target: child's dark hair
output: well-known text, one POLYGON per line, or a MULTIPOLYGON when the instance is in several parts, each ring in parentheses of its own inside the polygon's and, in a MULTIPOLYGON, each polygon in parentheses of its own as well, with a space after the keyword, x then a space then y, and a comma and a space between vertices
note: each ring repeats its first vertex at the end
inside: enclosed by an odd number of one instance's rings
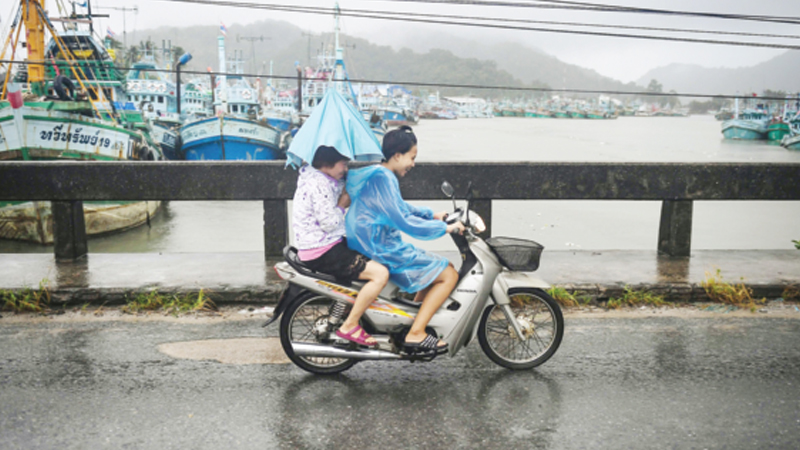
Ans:
POLYGON ((417 143, 417 139, 410 126, 404 125, 385 134, 383 140, 382 151, 384 160, 388 161, 394 154, 404 154, 410 151, 417 143))
POLYGON ((322 145, 318 147, 312 162, 312 166, 318 170, 324 167, 332 167, 341 160, 349 161, 349 158, 341 154, 334 147, 322 145))

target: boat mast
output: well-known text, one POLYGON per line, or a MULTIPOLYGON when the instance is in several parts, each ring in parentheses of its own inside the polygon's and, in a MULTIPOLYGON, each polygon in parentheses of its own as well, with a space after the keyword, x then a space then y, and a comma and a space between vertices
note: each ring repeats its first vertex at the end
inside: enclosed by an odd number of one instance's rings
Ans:
POLYGON ((339 39, 340 26, 339 21, 339 16, 340 10, 338 2, 336 2, 335 7, 335 53, 334 76, 334 86, 337 91, 341 93, 342 91, 341 86, 344 75, 343 64, 343 50, 340 46, 339 39))
POLYGON ((21 0, 22 6, 22 14, 25 22, 27 41, 28 61, 32 63, 28 67, 28 79, 33 93, 37 95, 45 95, 45 69, 44 62, 45 42, 44 21, 40 14, 44 6, 44 0, 21 0))
POLYGON ((218 78, 218 83, 220 87, 220 92, 219 97, 221 104, 222 113, 227 112, 227 93, 226 89, 227 85, 226 76, 226 66, 225 43, 225 37, 221 34, 218 38, 218 51, 219 67, 220 74, 218 78))
POLYGON ((340 24, 339 26, 340 10, 338 2, 335 3, 335 52, 334 75, 334 87, 338 92, 346 97, 351 97, 355 107, 359 109, 358 99, 354 92, 347 76, 343 58, 343 49, 340 45, 339 40, 340 24))

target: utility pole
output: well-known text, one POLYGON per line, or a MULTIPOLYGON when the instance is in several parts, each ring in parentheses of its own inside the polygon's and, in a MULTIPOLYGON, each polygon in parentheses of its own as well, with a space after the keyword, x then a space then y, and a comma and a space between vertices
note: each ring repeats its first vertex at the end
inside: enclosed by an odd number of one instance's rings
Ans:
POLYGON ((237 33, 237 42, 242 41, 249 41, 251 44, 251 57, 252 55, 251 64, 251 71, 254 75, 257 70, 254 49, 254 42, 259 41, 271 40, 271 37, 257 36, 239 36, 237 33))
POLYGON ((127 45, 126 22, 126 13, 130 11, 134 12, 134 14, 138 14, 138 6, 134 5, 133 7, 96 7, 97 9, 101 9, 118 10, 123 12, 123 40, 124 48, 127 52, 127 45))

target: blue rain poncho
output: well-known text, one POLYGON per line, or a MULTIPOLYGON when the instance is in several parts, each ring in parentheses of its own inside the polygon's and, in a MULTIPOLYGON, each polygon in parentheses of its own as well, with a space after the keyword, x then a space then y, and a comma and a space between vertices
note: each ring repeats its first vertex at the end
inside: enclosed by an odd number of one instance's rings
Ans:
POLYGON ((416 239, 431 240, 446 235, 446 222, 432 219, 434 214, 430 208, 418 207, 409 204, 402 199, 397 178, 394 173, 380 165, 375 165, 349 171, 346 189, 352 200, 345 221, 348 246, 353 249, 386 266, 389 271, 391 281, 406 292, 413 293, 428 287, 449 264, 446 258, 425 251, 402 241, 401 231, 416 239))

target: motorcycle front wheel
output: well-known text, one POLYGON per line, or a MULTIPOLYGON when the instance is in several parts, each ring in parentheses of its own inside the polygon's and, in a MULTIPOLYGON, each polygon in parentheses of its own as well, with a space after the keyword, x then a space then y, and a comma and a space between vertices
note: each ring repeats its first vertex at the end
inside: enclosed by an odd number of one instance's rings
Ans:
POLYGON ((533 368, 547 361, 557 351, 563 336, 564 324, 562 312, 557 302, 541 289, 527 288, 516 288, 509 290, 511 312, 519 325, 525 339, 521 340, 515 331, 502 308, 498 305, 493 305, 487 308, 483 315, 478 328, 478 336, 481 348, 492 361, 499 365, 512 370, 521 370, 533 368))
POLYGON ((357 363, 357 360, 341 358, 298 356, 293 352, 292 343, 297 342, 326 345, 333 345, 329 337, 335 330, 335 326, 328 323, 331 307, 335 301, 324 296, 308 292, 298 297, 286 310, 283 314, 280 325, 280 338, 282 346, 288 358, 299 367, 309 372, 324 375, 336 374, 348 369, 357 363))

